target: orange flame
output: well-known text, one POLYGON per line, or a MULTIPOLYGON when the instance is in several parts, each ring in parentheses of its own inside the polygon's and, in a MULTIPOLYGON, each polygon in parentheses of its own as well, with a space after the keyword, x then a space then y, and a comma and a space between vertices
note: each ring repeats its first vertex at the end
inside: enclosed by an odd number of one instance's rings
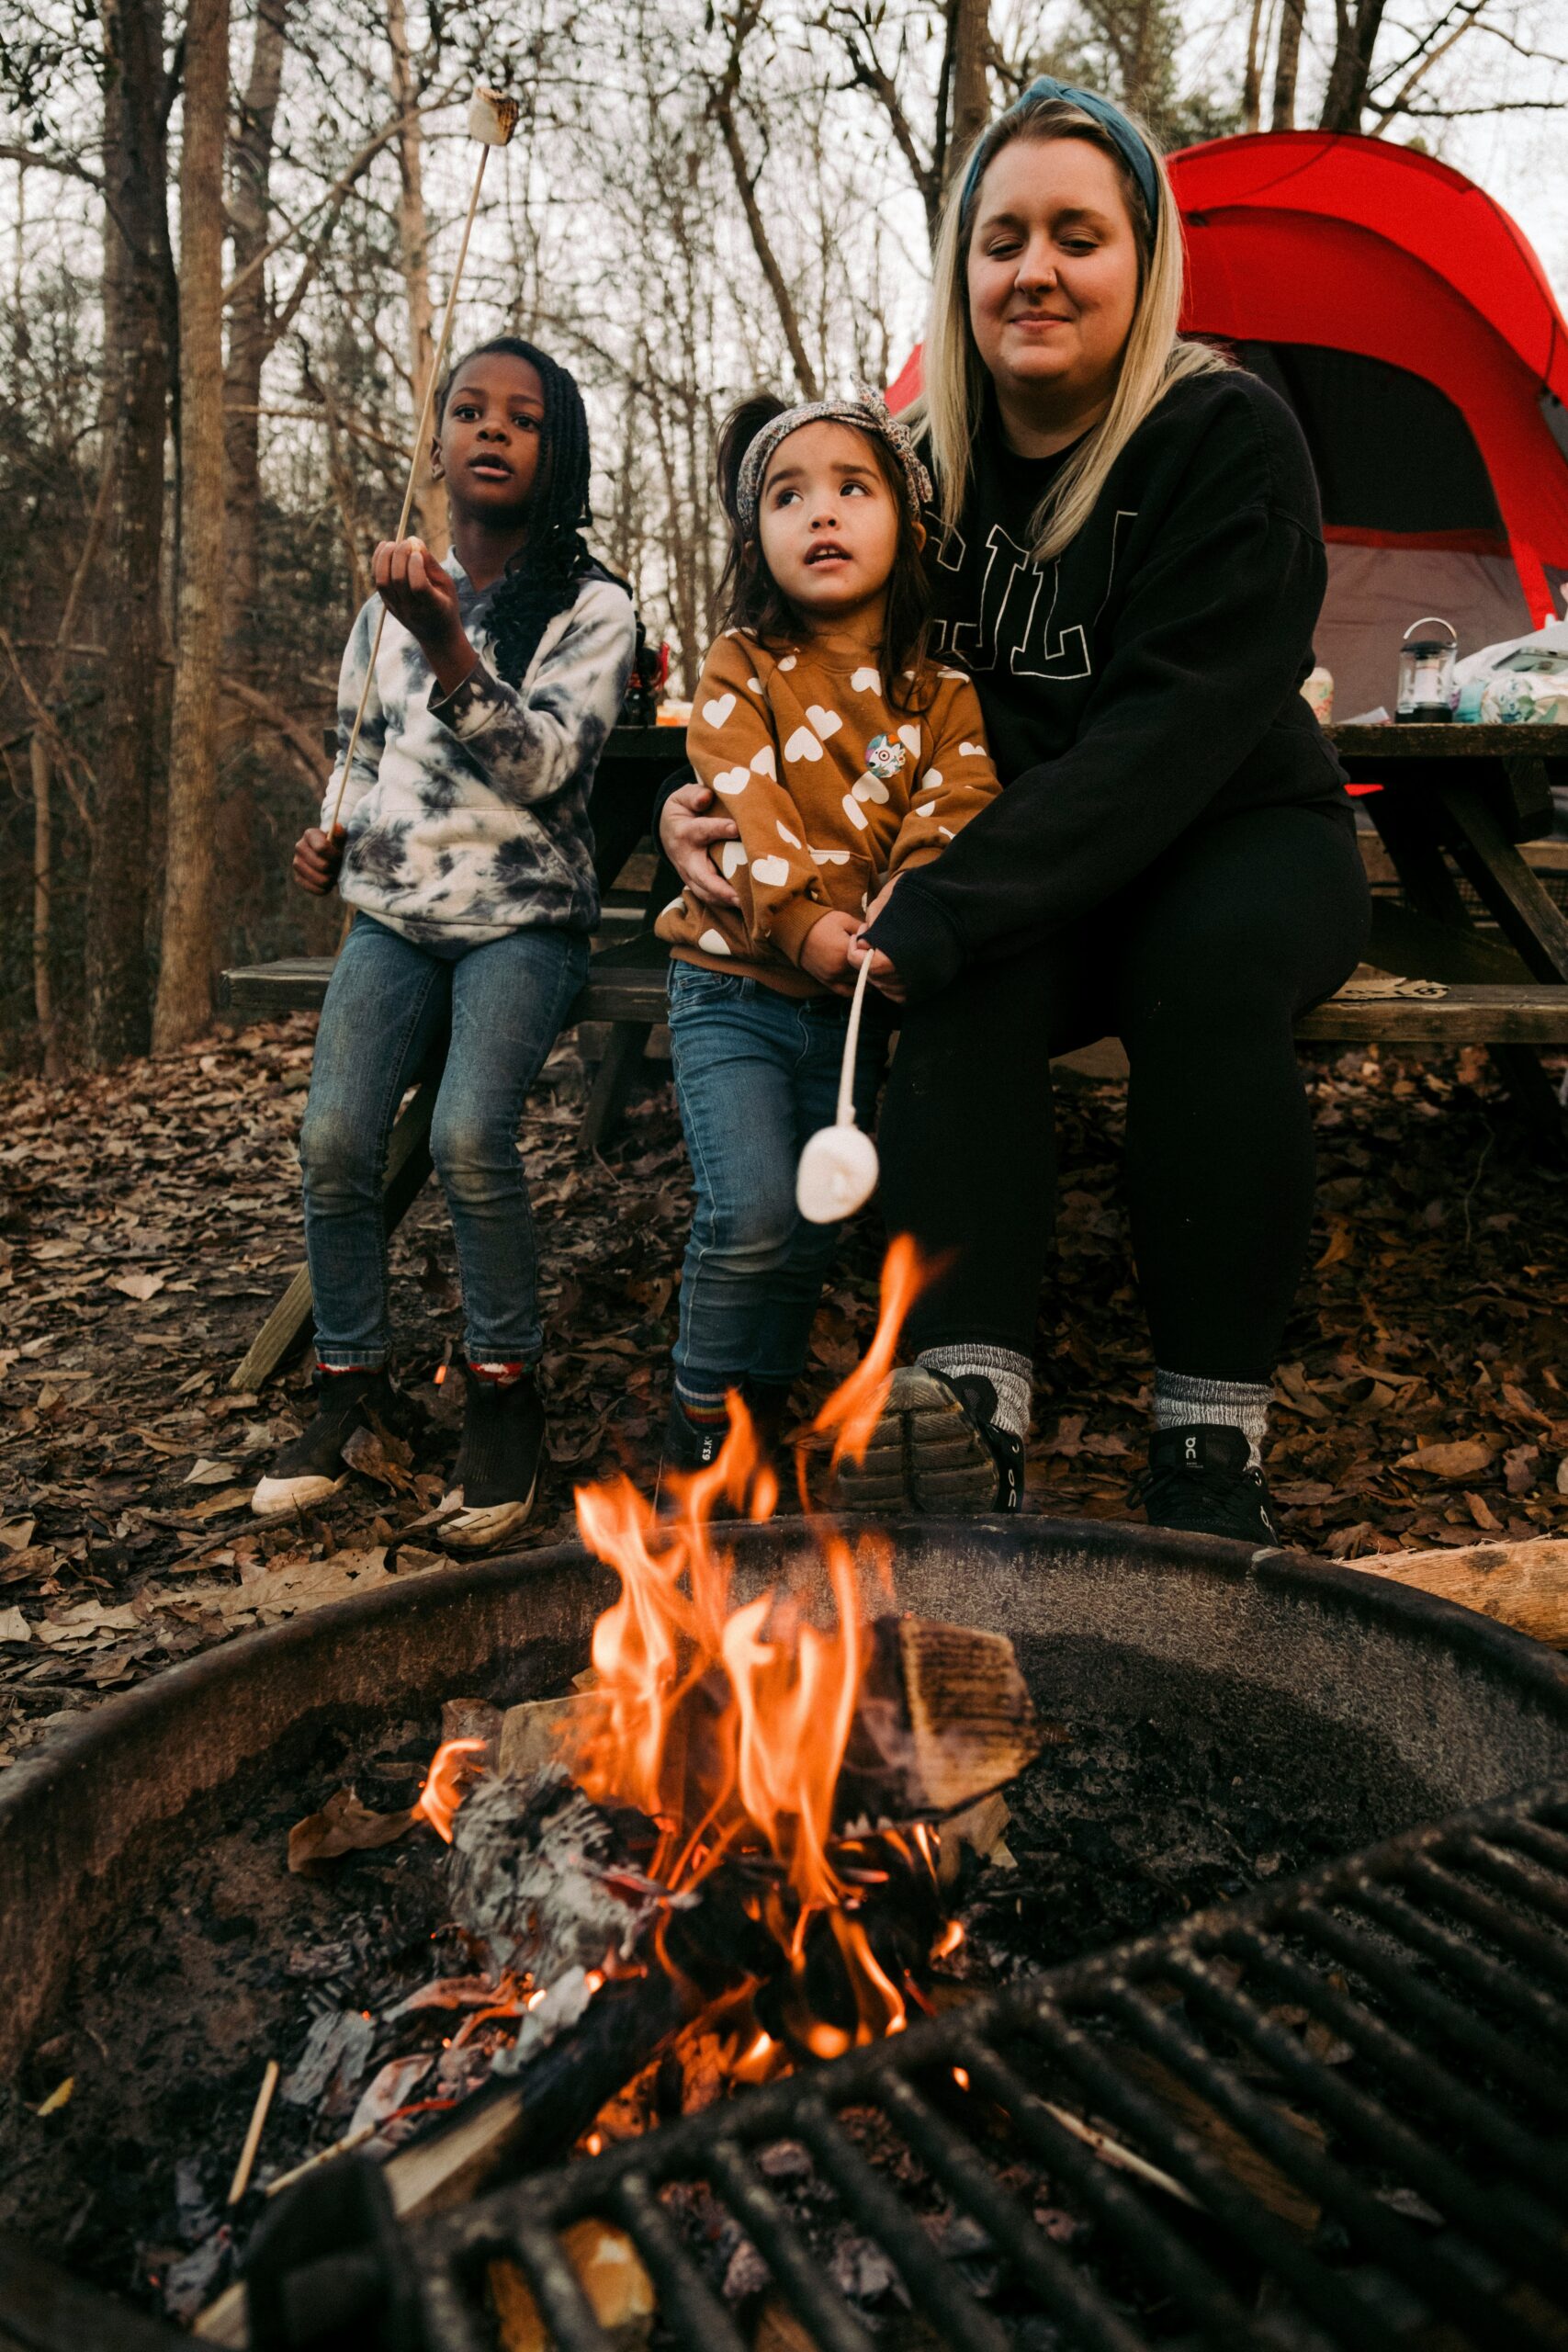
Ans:
POLYGON ((467 1783, 479 1769, 479 1758, 488 1744, 479 1737, 448 1739, 438 1747, 412 1811, 424 1817, 446 1843, 452 1842, 452 1821, 466 1792, 467 1783))
POLYGON ((812 1425, 815 1433, 836 1436, 830 1461, 834 1469, 846 1456, 858 1464, 862 1460, 890 1389, 893 1360, 902 1326, 912 1304, 934 1270, 921 1256, 913 1238, 906 1234, 893 1239, 883 1267, 881 1305, 876 1330, 863 1359, 825 1402, 812 1425))
MULTIPOLYGON (((851 1544, 826 1526, 816 1536, 835 1607, 830 1627, 810 1623, 799 1600, 770 1590, 732 1608, 732 1556, 713 1536, 718 1509, 761 1521, 773 1514, 779 1494, 742 1399, 732 1394, 727 1442, 708 1468, 662 1481, 669 1515, 661 1517, 626 1477, 576 1491, 577 1521, 586 1547, 617 1572, 621 1592, 596 1622, 590 1647, 597 1681, 573 1702, 562 1738, 563 1761, 591 1799, 633 1806, 657 1823, 660 1839, 647 1871, 672 1892, 695 1883, 729 1854, 742 1852, 762 1874, 758 1913, 789 1955, 791 2035, 821 2056, 904 2028, 907 1996, 877 1959, 855 1908, 887 1872, 870 1868, 863 1847, 835 1848, 833 1815, 838 1781, 854 1724, 867 1651, 860 1581, 874 1570, 891 1591, 891 1546, 872 1534, 851 1544), (825 1913, 856 2005, 853 2030, 812 2017, 804 2000, 807 1928, 825 1913)), ((901 1323, 929 1271, 907 1236, 887 1251, 877 1328, 864 1360, 825 1403, 812 1429, 834 1439, 832 1461, 862 1458, 886 1395, 901 1323)), ((440 1747, 416 1806, 446 1838, 480 1741, 457 1739, 440 1747)), ((742 2076, 764 2078, 784 2057, 780 2044, 759 2025, 732 2064, 742 2076)), ((929 1866, 935 1848, 919 1837, 908 1847, 891 1839, 897 1859, 929 1866)))

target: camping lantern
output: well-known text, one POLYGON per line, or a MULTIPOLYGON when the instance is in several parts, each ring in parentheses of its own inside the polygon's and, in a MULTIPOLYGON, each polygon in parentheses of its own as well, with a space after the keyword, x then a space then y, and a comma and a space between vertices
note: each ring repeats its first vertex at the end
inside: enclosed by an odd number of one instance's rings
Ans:
POLYGON ((1412 624, 1405 631, 1400 652, 1396 716, 1400 723, 1449 723, 1452 718, 1455 697, 1454 674, 1457 653, 1457 632, 1451 624, 1437 616, 1427 616, 1412 624))

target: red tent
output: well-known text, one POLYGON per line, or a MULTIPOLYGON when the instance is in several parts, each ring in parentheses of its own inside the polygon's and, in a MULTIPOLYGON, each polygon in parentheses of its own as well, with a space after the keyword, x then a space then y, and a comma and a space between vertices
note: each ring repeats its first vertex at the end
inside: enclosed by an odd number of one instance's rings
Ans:
MULTIPOLYGON (((1330 588, 1316 643, 1336 681, 1337 716, 1392 703, 1399 638, 1409 620, 1435 612, 1454 621, 1463 651, 1526 630, 1556 613, 1568 567, 1568 331, 1540 264, 1517 225, 1476 186, 1433 158, 1361 136, 1303 132, 1225 138, 1177 153, 1169 168, 1186 227, 1191 271, 1187 331, 1224 341, 1290 401, 1302 423, 1318 471, 1330 556, 1330 588)), ((895 407, 919 390, 917 354, 891 390, 895 407)))
POLYGON ((1190 252, 1189 332, 1223 339, 1292 402, 1319 470, 1331 580, 1317 646, 1335 676, 1337 715, 1392 702, 1398 639, 1409 620, 1435 612, 1454 621, 1465 651, 1555 617, 1568 565, 1568 331, 1539 261, 1516 224, 1475 185, 1432 157, 1367 137, 1302 132, 1232 137, 1184 151, 1170 160, 1190 252))

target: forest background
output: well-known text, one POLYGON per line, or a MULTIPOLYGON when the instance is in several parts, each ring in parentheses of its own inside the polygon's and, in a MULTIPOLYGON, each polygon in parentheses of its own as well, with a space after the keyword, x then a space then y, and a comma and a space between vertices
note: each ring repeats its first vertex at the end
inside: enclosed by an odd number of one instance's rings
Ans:
MULTIPOLYGON (((1568 38, 1560 0, 5 0, 0 14, 0 1068, 106 1068, 202 1034, 220 965, 332 947, 337 913, 288 888, 288 851, 320 799, 339 655, 376 541, 393 526, 473 164, 462 119, 476 81, 516 94, 523 123, 487 187, 462 291, 455 348, 504 328, 534 337, 578 372, 594 426, 596 549, 633 582, 650 639, 669 640, 676 690, 693 681, 709 633, 722 546, 710 463, 718 419, 741 391, 892 380, 919 333, 941 192, 976 128, 1040 70, 1058 71, 1141 108, 1171 147, 1235 130, 1316 125, 1417 143, 1470 171, 1520 219, 1561 287, 1568 277, 1568 38)), ((444 495, 423 482, 414 526, 445 549, 444 495)))

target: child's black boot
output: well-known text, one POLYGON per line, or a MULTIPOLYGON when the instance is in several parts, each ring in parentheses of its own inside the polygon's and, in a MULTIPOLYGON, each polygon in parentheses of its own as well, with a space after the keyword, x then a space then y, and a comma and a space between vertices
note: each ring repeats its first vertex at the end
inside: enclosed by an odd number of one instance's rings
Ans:
POLYGON ((545 1412, 531 1372, 520 1366, 461 1366, 465 1385, 464 1429, 452 1484, 442 1508, 456 1514, 440 1521, 437 1533, 446 1547, 461 1550, 486 1550, 525 1526, 534 1503, 546 1434, 545 1412))
POLYGON ((253 1492, 250 1509, 259 1516, 272 1516, 319 1502, 337 1490, 345 1474, 342 1449, 357 1430, 370 1428, 372 1419, 386 1422, 398 1417, 399 1405, 387 1370, 333 1370, 318 1365, 312 1378, 317 1400, 312 1417, 302 1433, 282 1450, 253 1492))

